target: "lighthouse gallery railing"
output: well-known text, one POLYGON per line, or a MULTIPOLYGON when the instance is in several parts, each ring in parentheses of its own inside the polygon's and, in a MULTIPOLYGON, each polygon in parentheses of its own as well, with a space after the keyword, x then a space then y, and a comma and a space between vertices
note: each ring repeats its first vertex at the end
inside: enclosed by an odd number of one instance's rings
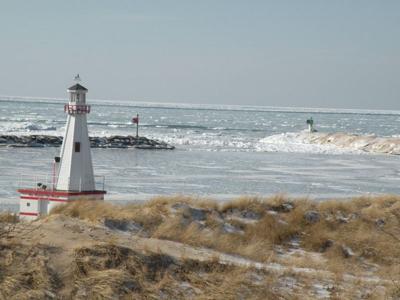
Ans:
MULTIPOLYGON (((25 175, 20 175, 17 185, 18 188, 26 188, 40 190, 56 191, 55 185, 58 180, 58 177, 53 176, 49 175, 35 175, 31 176, 25 175)), ((95 190, 101 191, 105 191, 105 175, 94 175, 95 186, 95 190)), ((81 183, 78 192, 81 192, 81 183)), ((69 177, 68 180, 69 182, 69 177)))

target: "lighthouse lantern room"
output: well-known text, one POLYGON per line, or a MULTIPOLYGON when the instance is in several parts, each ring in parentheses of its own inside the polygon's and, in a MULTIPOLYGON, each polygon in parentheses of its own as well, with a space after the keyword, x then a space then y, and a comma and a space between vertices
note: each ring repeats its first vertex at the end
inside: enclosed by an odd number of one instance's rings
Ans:
POLYGON ((60 154, 60 157, 55 157, 53 165, 52 184, 44 184, 40 182, 35 182, 34 188, 22 188, 17 191, 20 193, 20 219, 33 220, 42 215, 48 214, 53 207, 61 203, 65 203, 75 200, 103 200, 105 192, 104 187, 100 190, 96 189, 95 179, 93 170, 87 124, 87 114, 90 113, 90 106, 86 104, 86 93, 89 91, 79 83, 80 79, 78 74, 75 78, 76 84, 68 88, 69 98, 69 102, 64 107, 64 111, 68 114, 66 128, 60 154))

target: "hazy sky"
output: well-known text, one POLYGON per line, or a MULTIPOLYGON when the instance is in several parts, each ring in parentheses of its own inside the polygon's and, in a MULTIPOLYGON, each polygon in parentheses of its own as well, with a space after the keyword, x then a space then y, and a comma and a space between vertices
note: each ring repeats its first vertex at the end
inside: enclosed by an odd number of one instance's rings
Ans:
POLYGON ((21 1, 0 1, 0 95, 66 97, 66 88, 70 85, 75 74, 79 72, 89 90, 89 98, 168 102, 264 105, 281 106, 400 109, 400 0, 394 0, 347 0, 239 1, 231 0, 133 1, 112 0, 61 1, 49 0, 21 1))

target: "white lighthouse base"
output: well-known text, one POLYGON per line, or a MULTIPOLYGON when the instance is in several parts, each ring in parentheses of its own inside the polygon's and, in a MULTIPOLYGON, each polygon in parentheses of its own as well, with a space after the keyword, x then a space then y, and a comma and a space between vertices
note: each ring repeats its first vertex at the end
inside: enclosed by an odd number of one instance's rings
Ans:
POLYGON ((104 200, 104 194, 106 194, 106 191, 89 191, 75 192, 52 190, 30 189, 20 189, 17 191, 21 194, 20 197, 20 211, 19 215, 21 220, 31 221, 36 219, 41 216, 48 215, 52 209, 56 206, 61 204, 65 204, 72 201, 81 200, 104 200))

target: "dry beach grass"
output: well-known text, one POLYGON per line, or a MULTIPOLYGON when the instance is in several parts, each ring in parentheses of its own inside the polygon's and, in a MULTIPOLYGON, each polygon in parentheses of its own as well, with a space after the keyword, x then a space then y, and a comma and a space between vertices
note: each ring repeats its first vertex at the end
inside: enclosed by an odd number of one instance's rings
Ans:
POLYGON ((269 198, 242 197, 228 202, 219 203, 215 201, 181 196, 156 198, 146 203, 117 206, 104 202, 77 202, 57 207, 50 216, 29 224, 16 222, 15 215, 0 214, 0 232, 9 232, 0 236, 0 296, 6 299, 76 298, 103 299, 123 298, 210 299, 312 299, 319 298, 342 299, 395 299, 400 296, 400 196, 365 197, 318 202, 305 199, 292 199, 280 195, 269 198))

